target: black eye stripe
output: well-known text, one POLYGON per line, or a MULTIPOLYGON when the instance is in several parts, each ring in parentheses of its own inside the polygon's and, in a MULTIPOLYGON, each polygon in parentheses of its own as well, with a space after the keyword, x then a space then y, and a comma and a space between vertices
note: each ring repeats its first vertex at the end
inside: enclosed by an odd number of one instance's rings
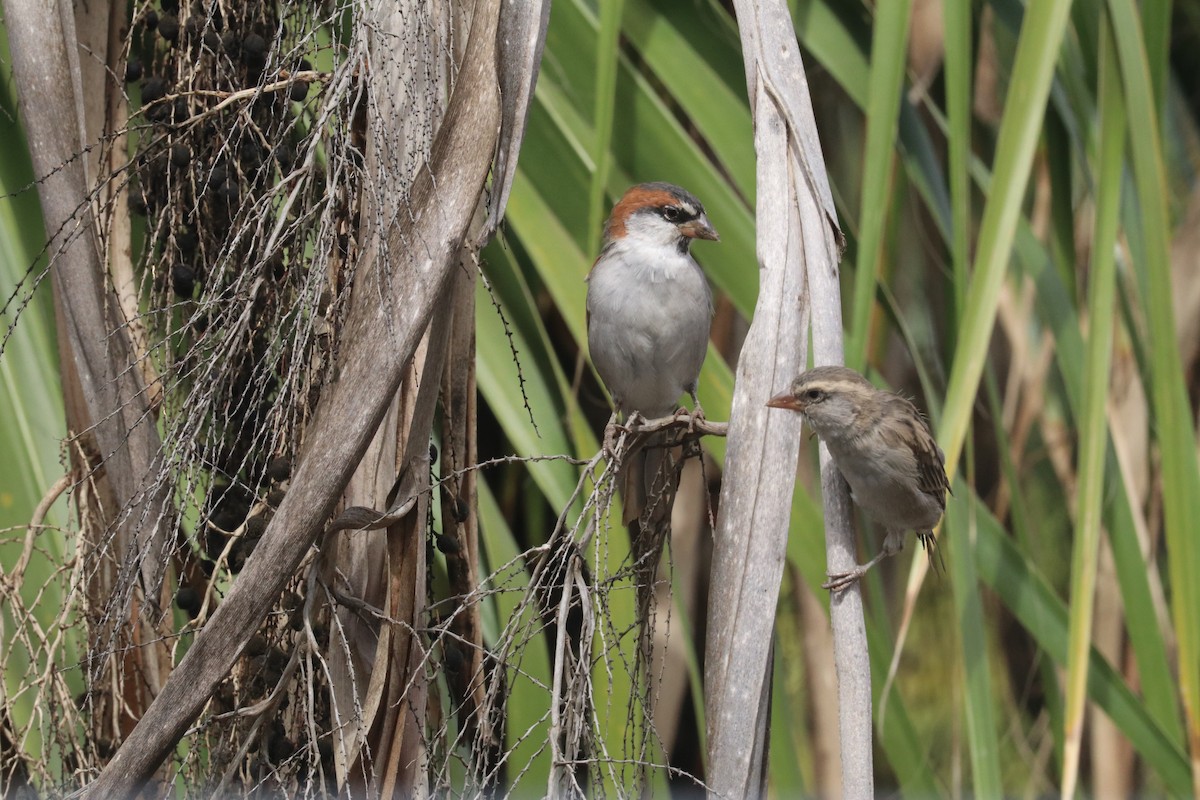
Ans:
POLYGON ((666 220, 677 223, 697 219, 700 213, 687 206, 671 204, 662 206, 657 209, 658 213, 666 220))

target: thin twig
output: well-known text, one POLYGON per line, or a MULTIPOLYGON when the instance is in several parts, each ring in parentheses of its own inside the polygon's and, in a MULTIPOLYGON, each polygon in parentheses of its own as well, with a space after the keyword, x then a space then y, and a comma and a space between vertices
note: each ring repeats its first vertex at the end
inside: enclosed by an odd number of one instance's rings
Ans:
POLYGON ((44 520, 50 508, 57 500, 73 483, 70 474, 64 474, 54 483, 39 502, 35 509, 28 526, 21 555, 12 571, 7 578, 17 586, 21 583, 33 551, 34 540, 44 527, 44 520))

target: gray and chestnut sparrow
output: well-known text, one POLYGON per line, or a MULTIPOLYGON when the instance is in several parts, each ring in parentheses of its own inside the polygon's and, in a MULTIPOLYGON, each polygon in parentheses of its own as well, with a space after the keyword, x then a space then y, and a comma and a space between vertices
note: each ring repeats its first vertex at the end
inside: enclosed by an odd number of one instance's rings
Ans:
POLYGON ((788 390, 773 397, 766 405, 800 412, 811 429, 826 445, 838 469, 850 487, 853 500, 888 531, 880 554, 850 571, 831 575, 824 588, 839 591, 849 586, 882 559, 902 551, 904 531, 913 530, 931 556, 935 543, 932 531, 945 510, 945 497, 950 488, 944 465, 944 455, 936 443, 927 422, 911 402, 900 396, 877 388, 858 373, 845 367, 827 366, 806 371, 794 380, 788 390))
MULTIPOLYGON (((681 394, 690 394, 698 417, 703 415, 696 395, 698 378, 707 350, 713 309, 711 291, 702 270, 690 255, 690 245, 695 239, 718 240, 718 234, 709 222, 701 202, 683 188, 667 183, 655 182, 632 186, 614 207, 605 226, 603 248, 587 279, 587 325, 589 350, 598 372, 610 391, 617 410, 628 416, 636 412, 646 419, 664 418, 676 411, 681 394)), ((626 475, 626 521, 640 513, 663 448, 646 447, 626 475)))

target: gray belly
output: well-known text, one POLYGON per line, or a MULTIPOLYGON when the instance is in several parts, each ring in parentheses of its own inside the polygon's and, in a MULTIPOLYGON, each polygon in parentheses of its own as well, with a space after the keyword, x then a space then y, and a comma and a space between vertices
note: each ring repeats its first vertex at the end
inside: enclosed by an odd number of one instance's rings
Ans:
POLYGON ((589 345, 596 367, 612 393, 620 399, 624 412, 636 410, 649 418, 670 414, 681 395, 694 386, 706 353, 711 319, 711 306, 707 284, 702 274, 696 270, 673 280, 644 284, 635 292, 624 291, 595 280, 589 288, 590 325, 589 345))

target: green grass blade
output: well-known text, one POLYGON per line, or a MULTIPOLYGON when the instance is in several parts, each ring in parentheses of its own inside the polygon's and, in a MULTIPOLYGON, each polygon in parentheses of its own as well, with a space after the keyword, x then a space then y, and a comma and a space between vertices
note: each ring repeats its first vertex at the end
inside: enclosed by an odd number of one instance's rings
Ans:
POLYGON ((926 746, 919 735, 898 693, 893 691, 888 694, 886 710, 881 708, 882 692, 893 650, 888 632, 868 617, 867 631, 872 677, 872 694, 875 707, 876 731, 889 764, 895 772, 905 796, 918 797, 933 797, 937 792, 937 785, 930 767, 926 746))
MULTIPOLYGON (((1023 197, 1045 108, 1059 48, 1065 29, 1070 4, 1039 4, 1030 7, 1025 14, 999 134, 992 181, 980 233, 975 267, 967 294, 961 335, 956 345, 939 438, 946 452, 947 472, 953 476, 963 446, 992 331, 1000 293, 1022 207, 1023 197)), ((953 556, 956 607, 959 611, 966 682, 967 720, 972 762, 981 795, 998 794, 1001 788, 995 730, 991 715, 991 684, 984 643, 977 635, 982 626, 975 580, 966 552, 953 556)), ((969 518, 973 521, 977 513, 972 507, 969 518)))
MULTIPOLYGON (((0 484, 8 496, 0 500, 0 526, 27 523, 34 507, 61 472, 58 444, 66 435, 49 280, 45 281, 26 307, 21 301, 47 267, 43 256, 44 226, 25 138, 17 117, 15 88, 8 73, 0 73, 0 140, 10 143, 5 157, 0 160, 0 284, 5 302, 18 285, 24 285, 10 305, 0 314, 0 339, 7 338, 0 360, 0 443, 7 456, 0 465, 0 484)), ((0 63, 8 64, 8 41, 0 36, 0 63)))
MULTIPOLYGON (((1166 659, 1166 648, 1154 617, 1144 561, 1133 532, 1127 493, 1119 475, 1111 472, 1106 476, 1106 515, 1117 556, 1119 578, 1129 622, 1128 629, 1139 670, 1146 708, 1171 741, 1181 741, 1178 712, 1171 694, 1174 681, 1166 659)), ((855 102, 863 106, 867 92, 866 61, 860 39, 842 24, 840 19, 819 2, 801 4, 802 11, 797 12, 797 23, 803 42, 855 102)), ((1056 357, 1064 365, 1063 379, 1073 406, 1078 408, 1081 374, 1076 366, 1084 362, 1078 324, 1071 310, 1070 297, 1061 288, 1050 297, 1044 293, 1051 270, 1035 271, 1038 288, 1035 297, 1044 319, 1056 330, 1056 357)), ((1021 219, 1018 226, 1017 248, 1027 269, 1036 262, 1038 269, 1048 265, 1046 249, 1031 234, 1028 221, 1021 219)), ((988 193, 993 176, 975 159, 969 162, 976 183, 988 193)), ((927 185, 921 180, 912 180, 931 210, 935 208, 927 185)), ((957 138, 944 123, 935 107, 928 108, 953 142, 957 138)), ((1135 228, 1126 232, 1136 242, 1140 232, 1135 228)), ((1090 42, 1079 43, 1086 51, 1090 42)))
POLYGON ((1170 221, 1159 125, 1150 64, 1146 53, 1136 6, 1129 0, 1109 0, 1129 116, 1131 149, 1144 239, 1145 305, 1143 312, 1148 322, 1150 338, 1151 393, 1156 420, 1161 457, 1163 503, 1174 628, 1178 649, 1178 677, 1185 714, 1193 771, 1192 791, 1200 795, 1200 543, 1195 534, 1196 519, 1200 519, 1200 468, 1197 463, 1194 428, 1175 331, 1170 270, 1170 221))
MULTIPOLYGON (((983 580, 1000 598, 1018 620, 1058 665, 1065 665, 1068 645, 1068 613, 1064 604, 1040 576, 1036 574, 994 517, 981 508, 979 513, 975 554, 976 569, 983 580)), ((1185 753, 1171 741, 1150 715, 1142 702, 1129 688, 1115 669, 1093 648, 1090 655, 1089 695, 1122 731, 1149 767, 1157 772, 1172 795, 1187 796, 1191 794, 1191 774, 1185 753)))
POLYGON ((611 143, 621 23, 624 0, 608 0, 600 5, 600 22, 597 40, 596 87, 594 103, 593 124, 596 134, 593 141, 592 156, 594 167, 589 189, 589 234, 587 252, 598 253, 602 232, 602 223, 606 216, 607 208, 605 188, 611 161, 610 148, 611 143))
POLYGON ((866 46, 860 38, 843 23, 829 2, 792 2, 794 24, 799 38, 805 50, 830 72, 859 108, 866 109, 869 95, 870 66, 866 46))
POLYGON ((896 0, 877 5, 874 23, 862 188, 860 193, 859 230, 851 324, 845 347, 846 364, 861 371, 866 364, 870 339, 871 316, 883 247, 885 223, 892 205, 883 198, 891 198, 893 194, 888 188, 892 183, 895 164, 895 143, 902 89, 904 83, 911 4, 911 0, 896 0))
POLYGON ((970 82, 972 57, 971 50, 971 7, 969 3, 951 2, 944 7, 945 23, 945 67, 944 74, 948 128, 948 179, 951 198, 952 216, 951 259, 953 272, 955 324, 951 329, 956 330, 963 317, 969 278, 970 256, 971 210, 969 163, 971 136, 970 82))
MULTIPOLYGON (((546 745, 549 728, 549 688, 552 682, 547 643, 535 639, 523 647, 509 682, 506 706, 505 749, 510 780, 520 776, 514 783, 518 794, 536 795, 544 790, 550 774, 550 752, 546 745)), ((514 561, 521 552, 487 481, 482 479, 477 483, 481 543, 491 573, 514 561)), ((485 617, 496 616, 501 627, 510 623, 539 631, 540 625, 533 610, 518 613, 518 604, 527 585, 527 574, 522 563, 515 561, 516 569, 499 576, 503 585, 488 584, 483 588, 493 590, 486 604, 489 608, 485 617)))
MULTIPOLYGON (((569 437, 559 422, 560 413, 553 384, 532 364, 522 360, 519 373, 515 359, 530 349, 522 331, 511 327, 506 330, 481 281, 476 293, 477 367, 479 390, 516 452, 525 455, 573 453, 569 437), (521 395, 512 388, 522 386, 529 405, 526 410, 521 395), (510 334, 516 354, 510 349, 510 334), (530 415, 537 424, 535 431, 530 415)), ((576 485, 576 468, 562 461, 535 461, 527 465, 531 476, 554 509, 566 508, 576 485)))
MULTIPOLYGON (((25 140, 17 115, 15 87, 6 69, 0 70, 0 141, 8 142, 0 170, 0 304, 17 289, 15 300, 0 314, 0 340, 6 339, 0 359, 0 481, 0 569, 6 581, 19 581, 21 604, 5 602, 0 612, 0 652, 3 656, 0 696, 11 724, 23 735, 14 752, 6 747, 6 757, 23 754, 59 770, 60 754, 50 751, 42 735, 46 717, 45 699, 52 691, 50 684, 33 678, 57 667, 64 670, 71 690, 82 690, 77 653, 85 638, 82 629, 66 630, 61 647, 54 646, 56 665, 49 665, 35 635, 29 639, 16 630, 16 625, 30 626, 21 611, 31 610, 40 625, 53 627, 66 602, 63 567, 69 547, 62 527, 70 517, 62 498, 49 510, 33 550, 23 576, 13 570, 22 557, 27 526, 39 502, 62 473, 61 444, 66 435, 51 291, 48 279, 22 309, 22 300, 33 287, 32 280, 46 269, 43 247, 45 231, 25 140), (32 640, 35 653, 22 642, 32 640)), ((0 21, 0 63, 10 64, 6 34, 0 21)))
POLYGON ((754 152, 752 123, 745 93, 745 81, 739 43, 736 36, 727 35, 713 9, 691 4, 652 4, 646 0, 633 0, 625 6, 624 33, 709 147, 749 206, 754 207, 756 157, 754 152))
POLYGON ((972 557, 977 536, 979 501, 961 480, 958 492, 953 496, 947 510, 945 529, 956 532, 949 545, 954 605, 958 622, 964 677, 966 728, 971 767, 972 791, 982 797, 1001 797, 1004 793, 1001 778, 1000 753, 993 710, 994 698, 986 635, 987 627, 978 588, 978 579, 972 557))
MULTIPOLYGON (((1150 588, 1148 574, 1154 567, 1146 562, 1136 535, 1129 489, 1117 469, 1107 469, 1105 475, 1106 521, 1112 542, 1123 603, 1128 621, 1127 627, 1136 660, 1146 707, 1174 744, 1182 746, 1183 738, 1173 676, 1150 588)), ((1018 231, 1017 256, 1035 281, 1038 313, 1046 326, 1053 331, 1056 343, 1055 353, 1067 403, 1076 419, 1080 416, 1083 402, 1083 374, 1076 366, 1085 362, 1085 351, 1078 317, 1072 310, 1070 299, 1057 272, 1049 267, 1046 255, 1026 224, 1018 231)), ((1115 455, 1111 442, 1108 446, 1108 460, 1115 465, 1115 455)))
POLYGON ((1097 164, 1095 229, 1093 234, 1091 279, 1088 301, 1088 339, 1083 381, 1083 402, 1079 422, 1078 483, 1076 501, 1076 533, 1073 549, 1064 731, 1064 760, 1061 786, 1063 797, 1074 797, 1081 750, 1096 582, 1107 443, 1105 414, 1115 312, 1115 248, 1119 215, 1124 159, 1126 114, 1111 39, 1111 24, 1102 25, 1100 48, 1100 134, 1097 164))
POLYGON ((814 776, 814 738, 808 726, 795 724, 797 720, 811 718, 810 687, 816 679, 808 674, 800 592, 807 591, 795 570, 790 567, 785 570, 781 598, 776 617, 774 664, 770 726, 770 791, 778 797, 796 797, 812 795, 816 780, 814 776))
POLYGON ((1046 103, 1059 45, 1063 39, 1069 8, 1068 3, 1041 3, 1031 5, 1025 13, 1003 119, 1000 126, 992 181, 979 236, 975 266, 965 305, 963 331, 956 347, 939 438, 946 455, 947 472, 952 475, 956 470, 994 323, 999 296, 1008 261, 1046 103))
POLYGON ((1161 118, 1165 105, 1165 101, 1168 84, 1169 62, 1171 51, 1171 37, 1173 0, 1158 0, 1154 2, 1139 4, 1138 9, 1141 16, 1150 82, 1153 89, 1153 104, 1161 118))

